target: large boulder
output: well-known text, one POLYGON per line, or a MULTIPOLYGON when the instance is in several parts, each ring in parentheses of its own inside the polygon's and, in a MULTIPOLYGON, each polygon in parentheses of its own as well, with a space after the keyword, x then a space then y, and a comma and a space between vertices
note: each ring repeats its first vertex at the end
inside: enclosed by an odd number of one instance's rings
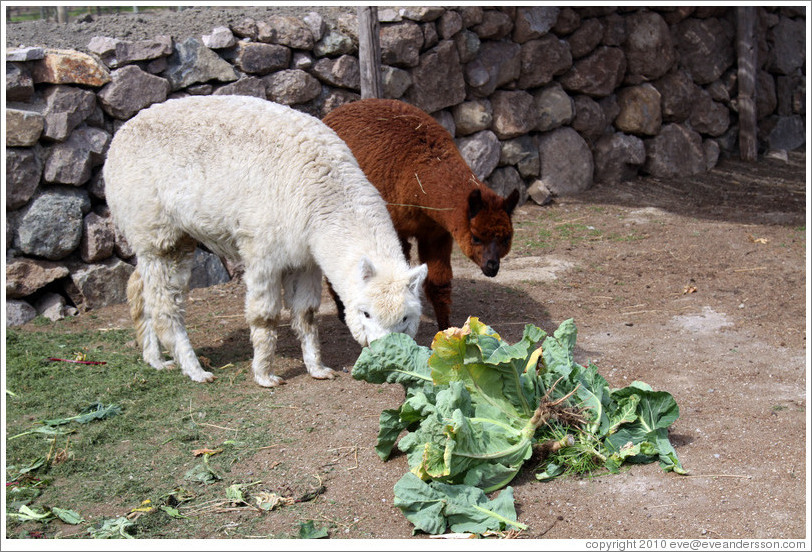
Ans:
POLYGON ((621 131, 630 134, 652 136, 658 133, 662 125, 661 102, 661 96, 658 90, 650 84, 646 83, 640 85, 627 87, 618 91, 617 98, 620 111, 614 121, 614 125, 621 131))
POLYGON ((85 53, 73 50, 55 49, 45 49, 43 57, 31 63, 31 73, 34 83, 69 84, 76 84, 97 87, 102 86, 111 80, 108 71, 99 60, 85 53))
POLYGON ((228 51, 224 58, 232 61, 239 70, 249 74, 265 75, 278 70, 287 69, 291 60, 291 51, 287 46, 255 42, 239 41, 234 48, 228 51))
POLYGON ((490 128, 493 120, 493 108, 490 101, 485 99, 462 102, 454 106, 452 110, 456 132, 456 136, 465 136, 490 128))
POLYGON ((90 212, 83 220, 83 230, 82 237, 80 241, 79 251, 81 259, 87 263, 94 263, 105 259, 109 257, 113 254, 115 243, 115 235, 113 223, 111 217, 103 217, 94 212, 90 212))
POLYGON ((153 104, 165 101, 170 91, 170 83, 165 79, 151 74, 134 65, 128 65, 120 69, 113 71, 111 82, 99 91, 98 97, 104 111, 113 117, 124 120, 129 119, 141 110, 153 104))
POLYGON ((488 97, 497 89, 519 78, 521 71, 521 47, 514 42, 487 41, 481 44, 476 58, 465 66, 465 79, 469 86, 472 94, 478 97, 488 97))
POLYGON ((229 274, 219 257, 210 252, 197 248, 194 254, 192 273, 189 286, 191 289, 207 287, 228 282, 230 278, 229 274))
POLYGON ((410 70, 413 84, 404 94, 403 99, 429 113, 455 105, 465 100, 466 94, 465 82, 456 46, 453 41, 445 40, 440 42, 437 46, 422 54, 418 65, 410 70))
POLYGON ((383 25, 380 30, 381 63, 397 67, 408 68, 417 66, 420 61, 420 52, 423 45, 423 34, 419 25, 410 21, 387 25, 383 25))
POLYGON ((360 91, 360 67, 358 58, 348 55, 343 55, 335 59, 327 58, 323 58, 318 60, 313 67, 312 72, 318 79, 332 86, 350 89, 360 91))
POLYGON ((32 294, 51 283, 69 275, 68 269, 62 264, 46 261, 27 258, 15 258, 8 261, 5 268, 6 277, 5 293, 7 299, 16 299, 25 297, 32 294))
POLYGON ((14 244, 25 254, 52 260, 58 260, 64 258, 77 248, 81 239, 83 214, 90 210, 90 201, 86 191, 60 187, 38 193, 20 213, 14 244))
POLYGON ((58 141, 65 140, 75 128, 92 116, 96 108, 96 95, 89 90, 84 90, 76 87, 64 85, 55 85, 47 88, 43 94, 45 104, 43 112, 44 122, 44 129, 43 136, 51 140, 58 141))
POLYGON ((640 168, 646 160, 646 152, 643 140, 635 136, 619 133, 603 135, 595 144, 594 158, 595 168, 594 177, 596 182, 616 184, 636 177, 640 168))
POLYGON ((700 89, 695 97, 694 107, 691 112, 689 120, 692 128, 698 132, 714 137, 722 135, 729 128, 730 122, 730 114, 728 108, 720 102, 714 101, 709 93, 705 89, 700 89))
POLYGON ((539 137, 540 178, 550 192, 559 196, 575 195, 586 190, 592 186, 594 166, 592 154, 586 141, 573 129, 569 127, 560 127, 539 137))
POLYGON ((522 44, 520 54, 520 73, 517 84, 520 89, 527 89, 545 85, 551 82, 553 78, 566 72, 572 66, 572 56, 568 42, 551 34, 547 34, 537 39, 531 40, 522 44))
POLYGON ((38 186, 43 169, 43 165, 38 153, 38 148, 6 148, 6 209, 11 210, 17 209, 25 205, 34 194, 38 186))
POLYGON ((71 277, 65 287, 66 292, 71 300, 80 310, 85 311, 113 304, 126 302, 126 288, 128 280, 135 268, 131 265, 117 258, 113 257, 100 263, 75 266, 71 272, 71 277))
POLYGON ((505 91, 495 91, 491 98, 491 102, 493 109, 493 116, 492 129, 499 139, 510 139, 527 133, 534 129, 536 122, 534 107, 534 99, 531 94, 523 90, 505 91))
POLYGON ((510 166, 515 166, 522 178, 538 177, 540 171, 539 160, 539 152, 537 143, 530 134, 526 134, 519 137, 502 141, 500 154, 499 165, 510 166))
POLYGON ((571 122, 575 115, 575 104, 573 100, 564 90, 559 83, 555 82, 535 92, 534 97, 534 102, 536 114, 536 130, 543 131, 548 131, 571 122))
POLYGON ((691 76, 694 82, 701 85, 709 84, 718 79, 735 61, 734 43, 733 38, 735 33, 730 23, 724 20, 713 18, 704 19, 690 18, 682 21, 676 27, 676 47, 680 64, 691 76))
POLYGON ((468 164, 475 176, 481 180, 487 179, 499 163, 500 155, 500 146, 499 141, 495 134, 489 130, 484 130, 469 136, 457 139, 456 143, 462 156, 468 164))
POLYGON ((23 147, 32 146, 37 143, 44 130, 44 117, 38 112, 20 109, 7 108, 5 112, 6 130, 6 147, 23 147))
POLYGON ((690 115, 694 105, 694 99, 700 88, 696 85, 688 74, 681 70, 677 70, 667 74, 651 84, 660 92, 662 118, 664 122, 684 122, 690 115))
POLYGON ((278 71, 262 78, 266 87, 267 98, 275 102, 287 105, 305 103, 318 97, 321 92, 321 85, 316 78, 304 71, 296 69, 278 71))
POLYGON ((93 168, 103 163, 105 155, 111 139, 110 134, 103 129, 84 126, 73 131, 67 141, 55 144, 46 149, 43 177, 44 182, 65 184, 80 186, 90 180, 93 168))
POLYGON ((167 60, 168 66, 163 75, 169 82, 173 91, 179 90, 196 83, 203 83, 213 80, 224 82, 231 82, 240 78, 233 66, 219 56, 212 50, 208 48, 198 39, 191 37, 175 44, 172 53, 167 60))
POLYGON ((689 176, 705 172, 707 164, 705 153, 701 136, 695 131, 683 125, 673 123, 663 126, 661 131, 656 137, 645 140, 647 158, 642 170, 656 177, 689 176))
POLYGON ((22 300, 10 300, 6 302, 6 326, 17 326, 22 325, 34 319, 37 315, 36 309, 27 302, 22 300))
POLYGON ((560 8, 551 6, 524 6, 516 8, 512 37, 513 41, 522 44, 534 39, 539 38, 547 34, 556 23, 559 15, 560 8))
POLYGON ((569 91, 585 94, 595 97, 603 97, 612 93, 622 81, 626 71, 627 63, 624 53, 620 48, 601 46, 591 54, 577 61, 568 72, 561 77, 560 81, 563 87, 569 91))
POLYGON ((626 24, 627 34, 624 49, 627 61, 627 81, 631 84, 655 80, 666 74, 676 61, 676 54, 668 25, 658 13, 651 11, 634 12, 626 18, 626 24))
POLYGON ((783 75, 790 75, 803 68, 805 60, 805 52, 809 53, 806 47, 807 41, 804 19, 793 19, 786 17, 781 17, 777 25, 768 31, 767 40, 772 46, 769 51, 767 62, 767 67, 771 72, 783 75))

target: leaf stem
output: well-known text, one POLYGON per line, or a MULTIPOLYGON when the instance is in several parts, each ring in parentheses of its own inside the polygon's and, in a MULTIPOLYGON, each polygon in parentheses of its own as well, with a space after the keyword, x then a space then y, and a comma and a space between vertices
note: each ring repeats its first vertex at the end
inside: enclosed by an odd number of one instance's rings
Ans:
POLYGON ((528 529, 528 526, 519 522, 511 520, 502 516, 491 510, 482 507, 477 505, 472 505, 473 508, 481 512, 491 516, 505 523, 513 526, 521 530, 525 530, 528 529))

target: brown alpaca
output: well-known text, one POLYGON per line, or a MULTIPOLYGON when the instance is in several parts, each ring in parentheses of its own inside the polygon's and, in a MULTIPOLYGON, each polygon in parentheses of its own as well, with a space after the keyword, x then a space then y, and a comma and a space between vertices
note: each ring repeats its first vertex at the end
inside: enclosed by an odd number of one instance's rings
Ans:
MULTIPOLYGON (((463 253, 478 265, 486 276, 492 277, 497 274, 501 258, 510 251, 513 232, 511 216, 519 197, 517 189, 506 199, 495 193, 476 177, 460 154, 450 134, 427 113, 409 104, 396 100, 366 99, 339 106, 323 119, 349 146, 369 180, 380 192, 384 199, 407 257, 410 251, 409 238, 416 238, 419 260, 428 265, 428 275, 424 285, 424 290, 434 309, 439 328, 443 330, 450 326, 452 268, 450 260, 454 240, 463 253)), ((343 307, 338 301, 339 316, 343 317, 343 307)))

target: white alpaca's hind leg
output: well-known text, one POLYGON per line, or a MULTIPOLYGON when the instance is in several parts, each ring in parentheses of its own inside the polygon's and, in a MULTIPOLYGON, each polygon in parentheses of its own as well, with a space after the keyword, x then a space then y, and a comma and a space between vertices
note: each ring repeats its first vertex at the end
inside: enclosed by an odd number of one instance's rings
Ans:
POLYGON ((144 361, 159 370, 173 363, 173 361, 164 361, 160 349, 160 344, 152 324, 151 316, 145 301, 143 280, 137 266, 128 281, 127 288, 127 295, 130 312, 134 324, 137 342, 142 348, 144 361))
POLYGON ((277 341, 277 329, 281 307, 281 282, 278 274, 265 272, 255 268, 246 267, 244 278, 246 285, 246 318, 249 325, 253 350, 252 371, 254 379, 258 384, 264 387, 275 387, 285 383, 282 378, 273 374, 273 362, 277 341))
POLYGON ((201 382, 212 382, 215 376, 202 368, 191 344, 185 327, 184 314, 184 305, 191 275, 192 257, 191 252, 181 251, 170 257, 139 258, 139 266, 144 282, 145 313, 149 313, 149 322, 146 326, 143 345, 145 358, 150 364, 159 369, 170 364, 161 362, 158 340, 169 350, 182 372, 194 381, 201 382), (161 364, 157 367, 153 360, 161 364))
POLYGON ((284 278, 285 301, 291 312, 292 327, 296 333, 301 343, 304 362, 309 374, 316 379, 332 379, 336 378, 336 372, 330 368, 322 364, 318 331, 318 327, 315 320, 315 315, 320 304, 322 287, 322 272, 316 268, 308 270, 297 271, 286 274, 284 278))
POLYGON ((157 335, 152 327, 152 321, 148 319, 145 323, 146 329, 143 344, 143 357, 145 361, 157 370, 161 370, 175 365, 175 360, 164 360, 163 356, 160 349, 160 343, 157 335))

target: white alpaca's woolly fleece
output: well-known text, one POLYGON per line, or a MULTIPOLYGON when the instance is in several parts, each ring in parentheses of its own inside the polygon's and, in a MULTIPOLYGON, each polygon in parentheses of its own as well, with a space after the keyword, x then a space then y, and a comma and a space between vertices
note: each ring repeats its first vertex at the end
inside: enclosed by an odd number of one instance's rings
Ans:
POLYGON ((346 322, 355 339, 363 345, 391 331, 415 334, 420 314, 418 291, 426 272, 425 266, 410 269, 380 194, 367 180, 347 146, 321 121, 291 108, 256 98, 241 96, 203 96, 172 100, 146 109, 122 126, 111 142, 104 169, 107 201, 115 222, 137 255, 137 266, 127 292, 145 360, 157 368, 164 367, 159 342, 171 352, 185 374, 198 381, 210 381, 213 375, 202 370, 183 326, 183 309, 195 243, 200 242, 219 255, 245 263, 246 311, 254 347, 253 371, 257 382, 268 387, 282 382, 270 372, 283 296, 292 316, 292 325, 301 339, 305 363, 310 374, 319 378, 333 377, 332 371, 321 364, 314 314, 320 304, 322 270, 347 306, 346 322))

